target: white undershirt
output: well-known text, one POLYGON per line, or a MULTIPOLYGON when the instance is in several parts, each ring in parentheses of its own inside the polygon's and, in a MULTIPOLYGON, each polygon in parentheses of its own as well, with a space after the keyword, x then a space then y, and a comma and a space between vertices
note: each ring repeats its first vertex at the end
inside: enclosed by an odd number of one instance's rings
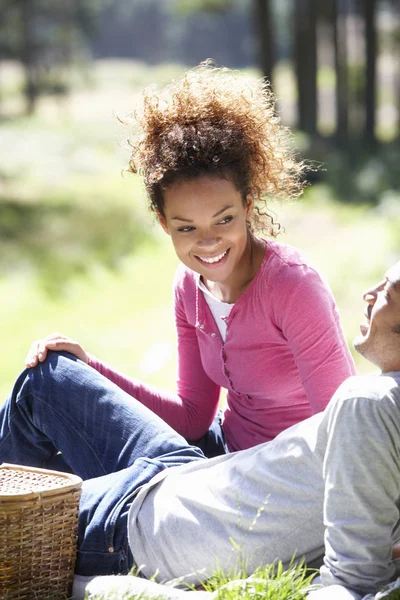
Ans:
POLYGON ((210 309, 218 328, 222 338, 225 342, 227 328, 226 323, 224 319, 229 315, 234 304, 232 304, 220 301, 219 299, 215 297, 200 279, 199 282, 199 288, 203 293, 205 299, 210 309))

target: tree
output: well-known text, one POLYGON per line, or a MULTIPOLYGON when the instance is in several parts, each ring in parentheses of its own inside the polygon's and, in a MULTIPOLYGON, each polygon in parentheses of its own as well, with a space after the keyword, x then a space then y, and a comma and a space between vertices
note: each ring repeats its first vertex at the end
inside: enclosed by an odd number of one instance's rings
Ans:
POLYGON ((348 86, 348 73, 347 62, 348 58, 347 47, 347 32, 346 13, 341 5, 340 0, 332 0, 332 5, 331 20, 333 29, 334 51, 334 59, 336 78, 335 96, 336 102, 336 137, 340 145, 347 145, 348 137, 348 103, 349 99, 348 86))
MULTIPOLYGON (((272 82, 273 70, 275 62, 274 41, 274 31, 272 13, 272 8, 273 0, 249 0, 252 9, 255 35, 257 47, 257 61, 261 71, 268 81, 272 82)), ((175 5, 178 10, 185 13, 200 11, 205 11, 213 13, 223 12, 233 8, 235 4, 248 4, 248 2, 240 2, 233 0, 175 0, 175 5)))
POLYGON ((2 17, 0 24, 1 56, 19 61, 23 66, 25 77, 24 91, 26 99, 26 109, 29 114, 34 112, 38 96, 44 91, 66 92, 66 82, 62 80, 62 69, 70 64, 83 47, 85 39, 93 32, 95 16, 102 3, 91 0, 70 0, 66 3, 62 0, 0 0, 0 13, 2 17))
POLYGON ((272 17, 271 4, 271 0, 253 0, 253 9, 256 37, 258 44, 258 63, 265 78, 272 83, 273 74, 273 70, 275 62, 274 39, 274 31, 272 17))
POLYGON ((392 10, 394 21, 397 25, 394 32, 393 39, 392 43, 393 49, 392 53, 393 59, 397 67, 394 77, 393 87, 395 92, 397 116, 397 139, 400 140, 400 68, 399 64, 398 57, 400 53, 400 8, 398 0, 392 0, 392 10))
POLYGON ((295 10, 293 14, 294 24, 294 37, 295 41, 294 45, 297 87, 298 96, 297 100, 298 108, 298 128, 312 136, 316 135, 317 129, 317 38, 316 33, 317 29, 317 0, 296 0, 295 5, 295 10))
POLYGON ((375 143, 375 124, 376 102, 376 67, 377 45, 376 16, 376 0, 364 0, 363 4, 365 28, 365 135, 366 139, 372 147, 375 143))

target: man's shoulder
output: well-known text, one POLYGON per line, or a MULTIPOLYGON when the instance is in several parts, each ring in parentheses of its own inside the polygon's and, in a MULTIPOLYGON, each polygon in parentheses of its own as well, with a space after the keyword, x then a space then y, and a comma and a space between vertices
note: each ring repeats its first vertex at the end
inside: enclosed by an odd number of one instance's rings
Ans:
POLYGON ((373 400, 379 400, 385 397, 395 397, 400 403, 400 372, 393 372, 389 373, 375 373, 350 377, 344 381, 338 389, 337 394, 343 399, 356 397, 373 400))
POLYGON ((379 435, 378 423, 385 423, 385 430, 394 429, 397 436, 400 425, 400 373, 387 373, 372 375, 352 376, 342 383, 328 405, 326 411, 329 419, 335 420, 340 415, 355 428, 355 423, 364 428, 373 426, 375 433, 379 435))

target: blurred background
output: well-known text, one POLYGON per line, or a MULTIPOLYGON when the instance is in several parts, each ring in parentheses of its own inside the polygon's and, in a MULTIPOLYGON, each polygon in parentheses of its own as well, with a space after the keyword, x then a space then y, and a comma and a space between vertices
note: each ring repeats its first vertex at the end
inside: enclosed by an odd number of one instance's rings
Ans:
MULTIPOLYGON (((310 173, 310 185, 302 199, 293 204, 278 203, 272 207, 285 230, 280 239, 304 250, 328 281, 336 297, 348 342, 358 333, 363 307, 360 293, 400 257, 400 2, 394 0, 131 0, 0 0, 0 330, 3 349, 0 365, 0 399, 4 397, 22 366, 31 341, 57 330, 78 339, 86 349, 128 373, 173 389, 175 376, 175 342, 171 303, 171 283, 177 262, 169 241, 147 210, 144 192, 137 177, 120 175, 128 160, 127 133, 116 117, 127 115, 134 105, 135 97, 146 84, 167 82, 209 56, 222 65, 268 78, 278 99, 277 112, 294 133, 294 142, 302 156, 319 167, 310 173)), ((356 357, 359 373, 372 368, 363 358, 356 357)))

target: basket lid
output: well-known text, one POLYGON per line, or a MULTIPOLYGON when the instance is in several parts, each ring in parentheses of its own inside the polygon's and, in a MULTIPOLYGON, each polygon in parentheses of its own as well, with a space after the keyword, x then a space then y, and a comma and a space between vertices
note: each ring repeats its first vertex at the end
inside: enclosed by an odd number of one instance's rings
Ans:
POLYGON ((80 489, 82 484, 82 479, 78 476, 67 473, 12 464, 4 463, 0 465, 0 503, 15 500, 20 500, 31 499, 34 497, 47 496, 61 493, 66 493, 72 490, 80 489))

